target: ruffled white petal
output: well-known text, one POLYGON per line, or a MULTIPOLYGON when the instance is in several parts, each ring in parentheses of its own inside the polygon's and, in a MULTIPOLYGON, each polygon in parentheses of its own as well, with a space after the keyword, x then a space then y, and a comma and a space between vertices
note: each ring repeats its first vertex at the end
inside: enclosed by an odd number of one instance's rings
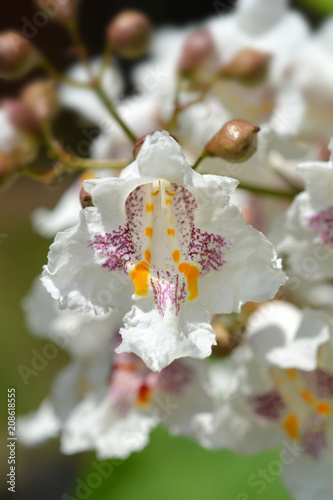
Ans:
POLYGON ((124 327, 120 331, 123 341, 121 345, 117 348, 116 352, 132 352, 138 355, 152 371, 159 371, 176 359, 187 356, 200 359, 207 357, 211 354, 211 346, 216 344, 214 331, 209 323, 210 317, 206 311, 194 304, 187 304, 182 307, 178 317, 170 310, 162 317, 153 306, 153 299, 148 298, 140 300, 124 318, 124 327))
POLYGON ((32 446, 40 444, 49 439, 57 437, 61 430, 61 419, 56 415, 52 403, 48 398, 41 403, 39 408, 36 412, 32 412, 23 417, 18 417, 17 428, 17 433, 20 443, 26 446, 32 446))

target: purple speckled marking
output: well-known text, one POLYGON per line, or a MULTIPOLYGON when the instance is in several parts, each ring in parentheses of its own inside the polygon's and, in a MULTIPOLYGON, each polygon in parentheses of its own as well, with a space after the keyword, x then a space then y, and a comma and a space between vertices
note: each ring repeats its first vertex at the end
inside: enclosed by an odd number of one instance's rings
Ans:
MULTIPOLYGON (((182 186, 172 183, 172 191, 177 193, 173 200, 171 208, 175 231, 175 242, 180 251, 182 258, 181 262, 192 263, 199 263, 201 267, 200 276, 204 276, 211 271, 218 271, 225 263, 224 252, 230 248, 230 244, 221 236, 203 231, 194 225, 194 218, 198 205, 196 199, 190 191, 182 186)), ((126 199, 125 209, 127 222, 110 233, 95 235, 90 244, 95 252, 105 257, 102 266, 110 271, 120 270, 128 274, 129 264, 135 264, 144 260, 146 220, 145 200, 149 199, 151 188, 150 184, 138 186, 126 199)), ((173 261, 170 250, 170 258, 166 257, 165 266, 157 269, 153 262, 150 263, 149 293, 153 296, 158 311, 162 316, 169 307, 178 315, 182 304, 186 301, 188 295, 187 286, 187 281, 183 273, 179 273, 177 265, 173 261)), ((155 224, 166 224, 165 220, 156 220, 157 215, 154 210, 155 224)), ((153 248, 156 243, 153 236, 153 248)))
POLYGON ((273 389, 273 390, 267 392, 250 398, 250 403, 255 413, 256 414, 269 420, 279 420, 285 411, 286 410, 286 406, 283 399, 280 394, 277 390, 273 389))
POLYGON ((321 211, 319 213, 312 216, 309 221, 309 227, 313 232, 319 233, 318 242, 323 245, 333 246, 333 206, 329 208, 321 211))
POLYGON ((300 442, 302 449, 303 453, 314 458, 318 458, 323 449, 327 448, 328 444, 327 442, 326 427, 326 423, 325 419, 315 413, 314 415, 311 415, 305 423, 304 429, 301 434, 300 442))
POLYGON ((319 368, 311 372, 302 372, 302 376, 307 386, 314 394, 318 399, 325 399, 329 400, 333 398, 333 374, 329 372, 319 368))
POLYGON ((180 310, 181 304, 185 302, 187 296, 186 283, 184 275, 179 273, 175 268, 173 271, 173 275, 168 271, 157 271, 156 276, 152 275, 150 282, 153 292, 155 302, 157 309, 162 316, 165 314, 167 307, 172 307, 176 315, 178 315, 180 310))
POLYGON ((151 372, 138 356, 132 353, 115 353, 114 358, 114 364, 109 383, 109 398, 113 408, 117 412, 119 416, 123 416, 130 411, 131 408, 136 405, 141 387, 145 387, 149 389, 152 395, 155 393, 181 395, 185 387, 195 379, 195 372, 193 368, 183 361, 176 360, 160 372, 151 372))

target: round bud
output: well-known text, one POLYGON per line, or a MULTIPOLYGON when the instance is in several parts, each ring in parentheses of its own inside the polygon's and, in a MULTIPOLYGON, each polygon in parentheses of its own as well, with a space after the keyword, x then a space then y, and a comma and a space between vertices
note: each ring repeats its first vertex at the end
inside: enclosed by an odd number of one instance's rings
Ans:
POLYGON ((197 69, 209 58, 215 55, 215 47, 211 35, 207 29, 200 29, 189 36, 185 42, 178 64, 178 69, 180 73, 187 74, 197 69))
POLYGON ((51 80, 35 80, 35 81, 26 85, 21 92, 21 100, 32 110, 34 114, 40 121, 48 118, 52 118, 56 112, 58 105, 58 95, 55 83, 51 80))
POLYGON ((78 0, 35 0, 36 6, 42 9, 47 15, 51 19, 62 22, 66 22, 76 16, 78 0))
POLYGON ((228 162, 237 163, 243 162, 249 159, 257 150, 257 133, 259 132, 260 128, 243 119, 234 119, 224 124, 223 126, 207 144, 205 149, 208 155, 222 158, 228 162))
POLYGON ((94 206, 91 195, 82 187, 80 193, 80 199, 81 205, 83 209, 88 207, 92 207, 94 206))
POLYGON ((8 99, 3 100, 2 105, 3 109, 6 111, 8 118, 11 124, 18 129, 24 132, 31 134, 36 134, 40 129, 40 123, 37 117, 30 108, 30 107, 21 100, 17 99, 8 99))
POLYGON ((39 63, 39 54, 31 42, 15 31, 8 31, 0 34, 0 76, 4 78, 19 78, 23 76, 39 63))
POLYGON ((133 59, 143 56, 147 51, 151 40, 152 28, 149 18, 144 14, 138 11, 130 10, 126 10, 117 15, 110 23, 107 29, 107 38, 113 50, 124 58, 133 59))
POLYGON ((270 54, 264 53, 252 48, 245 48, 236 54, 232 60, 221 69, 220 75, 224 78, 235 80, 245 85, 252 86, 260 84, 267 78, 269 67, 269 63, 271 58, 270 54))

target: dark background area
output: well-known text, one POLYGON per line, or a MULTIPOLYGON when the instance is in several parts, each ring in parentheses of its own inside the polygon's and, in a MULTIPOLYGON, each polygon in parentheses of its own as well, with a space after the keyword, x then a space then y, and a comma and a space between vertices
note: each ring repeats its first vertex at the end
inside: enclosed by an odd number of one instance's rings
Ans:
MULTIPOLYGON (((79 19, 80 30, 84 41, 89 49, 91 56, 100 53, 104 45, 105 35, 105 30, 109 20, 120 11, 126 8, 132 8, 141 10, 147 13, 151 19, 154 27, 169 24, 184 25, 193 21, 199 21, 214 15, 219 15, 232 10, 236 0, 214 0, 207 2, 202 1, 196 2, 185 0, 175 0, 160 2, 149 0, 80 0, 79 19)), ((0 31, 8 29, 15 29, 21 32, 23 28, 27 34, 32 35, 31 39, 50 60, 60 69, 66 68, 72 62, 76 60, 71 47, 71 43, 67 33, 61 25, 51 20, 45 25, 38 28, 39 23, 43 24, 43 18, 35 14, 40 10, 34 0, 3 0, 0 10, 0 31)), ((11 82, 0 80, 0 96, 9 95, 15 95, 25 80, 11 82)), ((302 11, 314 27, 321 23, 322 16, 314 11, 300 7, 298 0, 291 0, 290 5, 302 11)), ((122 62, 125 72, 129 63, 122 62)), ((36 73, 28 75, 27 80, 31 79, 36 73)))

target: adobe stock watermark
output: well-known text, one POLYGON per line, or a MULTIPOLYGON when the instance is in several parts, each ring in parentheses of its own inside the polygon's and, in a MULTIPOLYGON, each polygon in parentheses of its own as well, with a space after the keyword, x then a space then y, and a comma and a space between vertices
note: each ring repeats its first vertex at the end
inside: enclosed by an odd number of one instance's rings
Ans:
POLYGON ((87 500, 91 495, 93 491, 100 487, 104 480, 108 479, 113 473, 115 468, 122 464, 124 462, 118 459, 110 459, 101 462, 99 461, 92 461, 91 465, 93 470, 85 478, 77 477, 74 482, 73 495, 65 493, 61 495, 61 500, 87 500))
MULTIPOLYGON (((268 464, 266 468, 259 468, 247 478, 247 485, 253 488, 255 495, 262 495, 276 479, 282 475, 284 468, 295 462, 302 453, 302 447, 296 442, 283 441, 281 450, 278 459, 273 460, 268 464)), ((234 500, 251 500, 251 498, 247 492, 239 492, 234 500)))
MULTIPOLYGON (((25 16, 21 17, 22 25, 21 29, 21 33, 25 38, 30 40, 34 38, 38 33, 40 29, 45 27, 49 22, 51 20, 56 17, 61 7, 61 6, 65 6, 72 0, 48 0, 47 2, 43 0, 43 8, 42 8, 34 13, 31 19, 29 19, 25 16)), ((39 4, 42 2, 38 2, 39 4)))
POLYGON ((54 360, 58 355, 61 352, 67 347, 73 335, 72 333, 75 329, 68 325, 67 331, 60 333, 51 332, 47 336, 53 343, 49 342, 44 345, 40 351, 34 348, 30 350, 31 356, 30 364, 17 364, 17 370, 25 386, 27 386, 30 382, 32 377, 35 378, 46 369, 50 361, 54 360))

